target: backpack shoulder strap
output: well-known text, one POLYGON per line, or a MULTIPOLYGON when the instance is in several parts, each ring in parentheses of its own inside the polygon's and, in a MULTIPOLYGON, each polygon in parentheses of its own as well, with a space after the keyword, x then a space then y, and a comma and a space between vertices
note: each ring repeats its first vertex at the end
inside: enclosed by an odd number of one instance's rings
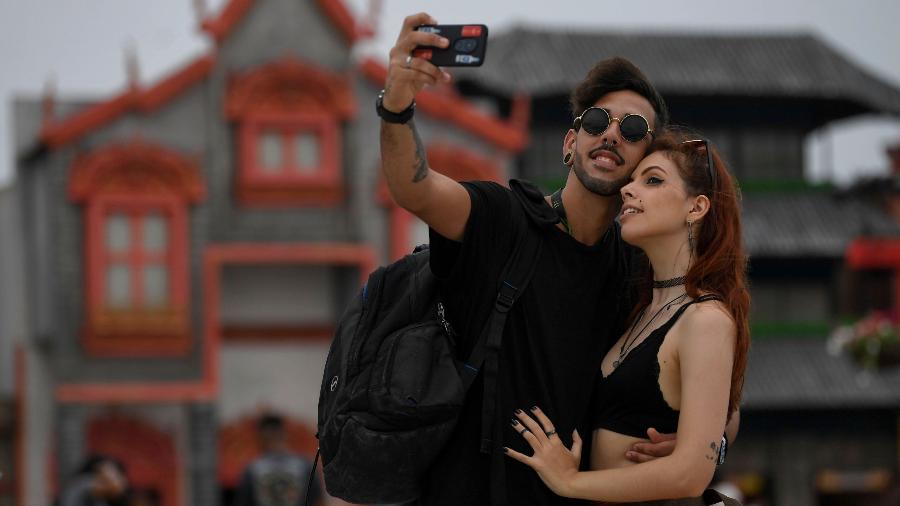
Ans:
MULTIPOLYGON (((502 344, 503 332, 509 312, 532 278, 542 249, 542 242, 539 232, 527 220, 523 220, 518 227, 515 244, 498 281, 497 295, 492 311, 480 336, 467 361, 461 365, 460 372, 464 387, 467 392, 481 369, 483 371, 484 381, 481 452, 490 453, 492 445, 491 432, 496 402, 499 351, 502 344)), ((511 206, 521 206, 514 198, 511 206)))
POLYGON ((508 313, 528 284, 534 272, 542 246, 540 238, 531 227, 525 225, 517 236, 513 250, 502 271, 493 309, 479 338, 465 363, 460 366, 464 389, 468 391, 477 376, 489 350, 499 350, 502 343, 502 334, 508 313))

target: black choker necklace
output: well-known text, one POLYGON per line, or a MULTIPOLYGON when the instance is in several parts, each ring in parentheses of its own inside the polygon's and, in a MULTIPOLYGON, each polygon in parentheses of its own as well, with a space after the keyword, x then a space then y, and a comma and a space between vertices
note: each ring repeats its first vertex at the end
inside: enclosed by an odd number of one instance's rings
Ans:
POLYGON ((681 276, 679 277, 673 278, 665 280, 653 280, 653 288, 656 289, 668 288, 685 284, 686 276, 681 276))

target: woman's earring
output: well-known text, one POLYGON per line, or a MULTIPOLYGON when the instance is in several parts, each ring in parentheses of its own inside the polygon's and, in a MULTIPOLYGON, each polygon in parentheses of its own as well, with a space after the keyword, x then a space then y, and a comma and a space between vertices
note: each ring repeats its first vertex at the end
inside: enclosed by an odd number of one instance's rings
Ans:
POLYGON ((565 165, 569 166, 573 156, 572 151, 568 151, 564 156, 563 161, 565 165))
POLYGON ((694 249, 693 235, 692 230, 692 226, 693 222, 691 221, 687 221, 687 223, 689 230, 689 237, 688 237, 690 249, 692 253, 694 249))

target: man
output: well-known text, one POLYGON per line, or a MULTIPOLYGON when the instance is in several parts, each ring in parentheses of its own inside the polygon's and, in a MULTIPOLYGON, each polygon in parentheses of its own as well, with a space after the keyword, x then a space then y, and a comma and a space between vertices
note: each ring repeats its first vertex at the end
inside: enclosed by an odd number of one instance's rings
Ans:
POLYGON ((128 482, 123 464, 116 460, 106 456, 96 455, 87 458, 78 473, 60 495, 58 506, 107 506, 124 505, 127 498, 128 482))
MULTIPOLYGON (((624 298, 633 250, 621 241, 615 219, 620 207, 619 191, 652 142, 651 130, 661 130, 667 122, 667 109, 661 97, 638 69, 622 58, 600 62, 571 95, 575 117, 591 107, 602 107, 613 118, 606 129, 589 134, 586 128, 571 128, 564 137, 562 158, 569 171, 565 189, 552 200, 528 184, 514 184, 512 190, 490 183, 459 183, 428 168, 424 148, 412 118, 415 95, 425 86, 449 81, 450 76, 424 59, 410 56, 416 45, 447 47, 448 41, 438 35, 414 30, 416 26, 438 22, 423 12, 406 18, 391 56, 385 89, 376 105, 380 116, 382 165, 393 199, 431 227, 431 269, 442 282, 442 294, 450 321, 460 337, 460 357, 468 356, 493 305, 498 279, 513 246, 517 229, 540 235, 544 247, 531 282, 509 314, 500 353, 496 414, 490 437, 491 454, 481 453, 482 381, 476 381, 465 403, 458 427, 427 476, 418 505, 569 504, 573 501, 553 495, 531 470, 502 456, 503 445, 524 452, 526 448, 508 421, 516 409, 538 406, 555 422, 560 439, 570 447, 574 428, 583 436, 591 429, 587 424, 592 388, 604 353, 619 336, 621 319, 632 306, 624 298), (631 118, 624 138, 621 124, 629 115, 643 117, 647 132, 633 130, 638 118, 631 118)), ((667 440, 627 456, 636 462, 672 452, 672 439, 654 434, 653 442, 667 440)))
MULTIPOLYGON (((248 465, 241 477, 236 493, 235 506, 303 506, 312 464, 305 458, 295 454, 289 449, 283 420, 280 416, 269 414, 263 416, 258 423, 258 431, 261 456, 248 465)), ((320 504, 321 496, 318 480, 314 480, 310 487, 310 496, 307 504, 314 506, 320 504)))

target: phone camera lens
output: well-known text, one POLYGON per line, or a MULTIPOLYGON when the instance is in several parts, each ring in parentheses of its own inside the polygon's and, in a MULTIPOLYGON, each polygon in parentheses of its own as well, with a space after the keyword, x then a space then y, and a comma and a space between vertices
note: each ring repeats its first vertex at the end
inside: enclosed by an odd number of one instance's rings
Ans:
POLYGON ((477 45, 477 39, 471 38, 464 38, 456 41, 453 46, 456 51, 462 53, 470 53, 476 49, 477 45))

